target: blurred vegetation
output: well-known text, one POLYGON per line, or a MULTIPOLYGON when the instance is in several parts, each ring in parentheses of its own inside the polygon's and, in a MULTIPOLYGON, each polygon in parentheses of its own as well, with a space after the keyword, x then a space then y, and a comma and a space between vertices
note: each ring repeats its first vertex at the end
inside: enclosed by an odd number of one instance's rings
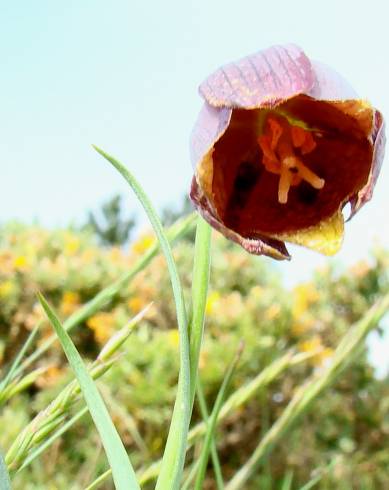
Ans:
MULTIPOLYGON (((289 290, 283 286, 281 277, 268 260, 248 255, 216 234, 213 241, 211 287, 208 300, 206 330, 200 362, 200 372, 208 405, 212 406, 228 364, 243 339, 245 348, 233 378, 230 392, 237 389, 290 349, 312 354, 306 362, 289 368, 276 380, 227 417, 219 427, 217 446, 224 477, 228 480, 246 461, 267 429, 279 416, 299 385, 313 372, 322 369, 330 359, 338 340, 378 297, 389 289, 389 252, 377 249, 369 259, 344 270, 326 268, 316 271, 311 281, 289 290)), ((73 332, 72 336, 84 357, 93 359, 110 336, 150 302, 155 303, 127 342, 123 355, 98 382, 116 424, 137 468, 146 467, 161 456, 174 400, 178 365, 178 337, 169 281, 163 258, 159 256, 112 301, 73 332)), ((389 489, 389 379, 377 380, 364 350, 332 388, 325 393, 296 428, 285 437, 248 485, 248 489, 281 489, 287 475, 293 475, 292 488, 298 489, 329 463, 334 463, 315 488, 328 489, 389 489)), ((41 291, 64 319, 123 273, 154 243, 153 235, 145 233, 124 249, 118 245, 100 248, 103 235, 90 231, 46 230, 36 226, 9 224, 0 228, 0 360, 1 376, 32 328, 42 320, 35 344, 40 345, 52 332, 37 301, 36 292, 41 291)), ((83 489, 108 466, 97 434, 87 414, 76 425, 28 467, 13 477, 14 489, 83 489)), ((0 447, 5 452, 25 425, 58 394, 71 377, 60 347, 56 344, 34 366, 45 368, 32 385, 0 407, 0 447)), ((190 291, 193 253, 193 243, 184 240, 174 250, 184 287, 190 291)), ((210 464, 205 489, 216 489, 210 464)), ((105 243, 123 244, 125 229, 120 237, 115 233, 105 243)), ((197 445, 188 454, 188 462, 199 454, 197 445)), ((99 488, 112 489, 112 484, 107 481, 99 488)), ((195 421, 201 419, 197 406, 194 413, 195 421)))
POLYGON ((100 213, 89 212, 88 220, 85 226, 86 229, 90 229, 97 237, 102 245, 114 246, 117 245, 124 245, 130 238, 132 232, 137 223, 134 214, 129 218, 124 218, 123 213, 122 196, 116 195, 102 205, 100 213))

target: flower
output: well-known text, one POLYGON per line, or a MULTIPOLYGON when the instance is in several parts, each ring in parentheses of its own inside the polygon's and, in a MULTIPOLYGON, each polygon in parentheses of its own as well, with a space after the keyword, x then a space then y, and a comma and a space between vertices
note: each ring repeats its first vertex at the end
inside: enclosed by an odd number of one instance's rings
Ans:
POLYGON ((60 308, 63 314, 68 315, 72 314, 79 307, 81 300, 80 296, 77 292, 71 291, 64 291, 62 295, 61 303, 60 304, 60 308))
POLYGON ((195 172, 191 188, 191 199, 198 210, 210 224, 228 238, 238 243, 251 253, 267 255, 280 260, 290 258, 284 242, 299 244, 327 255, 338 252, 342 242, 344 222, 342 209, 349 202, 351 206, 351 218, 371 197, 383 159, 385 139, 383 116, 366 101, 358 98, 351 87, 332 69, 318 62, 310 60, 299 47, 293 45, 275 46, 220 68, 200 85, 200 93, 205 101, 194 128, 191 139, 191 157, 195 172))

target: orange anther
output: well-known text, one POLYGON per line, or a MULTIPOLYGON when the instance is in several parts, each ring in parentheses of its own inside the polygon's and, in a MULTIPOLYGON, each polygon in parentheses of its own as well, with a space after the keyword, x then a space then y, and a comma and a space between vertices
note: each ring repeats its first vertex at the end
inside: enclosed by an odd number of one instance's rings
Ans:
POLYGON ((304 155, 314 150, 317 145, 313 137, 312 133, 299 126, 291 125, 286 118, 277 116, 277 120, 275 117, 268 117, 264 134, 258 137, 258 143, 263 153, 262 162, 267 171, 280 175, 278 190, 278 201, 283 204, 287 203, 290 187, 299 185, 303 179, 316 189, 321 189, 326 182, 318 176, 304 164, 300 157, 294 153, 296 148, 299 151, 300 155, 304 155))
POLYGON ((277 146, 279 140, 283 132, 283 129, 281 125, 274 119, 269 117, 268 119, 268 123, 270 127, 271 135, 271 147, 274 151, 277 146))

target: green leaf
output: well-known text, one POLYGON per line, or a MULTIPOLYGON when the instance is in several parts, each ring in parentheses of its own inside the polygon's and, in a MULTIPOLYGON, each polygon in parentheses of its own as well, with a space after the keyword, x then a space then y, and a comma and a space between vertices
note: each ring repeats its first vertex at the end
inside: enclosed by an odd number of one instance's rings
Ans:
POLYGON ((319 470, 319 474, 313 478, 299 489, 300 490, 309 490, 314 487, 317 483, 319 483, 325 474, 330 472, 335 465, 336 463, 336 458, 334 458, 326 467, 322 468, 319 470))
POLYGON ((13 378, 26 352, 32 343, 40 327, 40 322, 35 327, 30 333, 21 349, 15 358, 5 378, 0 383, 0 401, 2 398, 2 393, 6 388, 10 382, 13 378))
POLYGON ((285 476, 283 479, 281 490, 291 490, 293 481, 293 471, 289 471, 285 476))
POLYGON ((186 312, 183 292, 169 242, 164 231, 160 220, 149 199, 138 182, 124 165, 94 145, 95 150, 115 167, 131 187, 144 209, 155 232, 166 260, 172 286, 175 303, 180 339, 180 368, 177 392, 174 408, 160 472, 156 486, 156 490, 173 490, 178 489, 181 481, 187 445, 187 437, 191 414, 191 388, 189 343, 186 312))
POLYGON ((68 334, 65 330, 54 312, 40 293, 38 297, 59 339, 69 363, 73 370, 78 381, 83 395, 99 434, 112 470, 113 479, 117 490, 141 489, 136 479, 135 473, 129 460, 125 449, 107 410, 103 400, 95 384, 83 363, 82 359, 68 334))
MULTIPOLYGON (((211 455, 215 477, 217 489, 220 490, 224 490, 224 483, 222 475, 221 467, 217 452, 215 441, 212 441, 211 448, 211 455)), ((203 391, 202 385, 199 380, 197 384, 197 398, 199 405, 202 417, 204 422, 207 423, 208 418, 209 418, 207 406, 205 398, 203 391)))
POLYGON ((202 489, 212 443, 214 439, 214 435, 219 414, 230 382, 242 352, 242 346, 240 346, 237 354, 229 366, 220 388, 210 417, 207 422, 207 429, 202 449, 199 460, 199 466, 196 477, 194 489, 198 490, 202 489))
POLYGON ((88 412, 88 407, 84 407, 64 424, 47 439, 33 451, 30 453, 21 466, 18 470, 18 472, 22 471, 25 468, 42 453, 59 437, 67 431, 70 427, 88 412))
POLYGON ((196 235, 194 262, 192 278, 192 317, 189 327, 190 349, 191 377, 191 409, 193 406, 196 388, 196 381, 198 368, 198 364, 204 327, 205 312, 210 272, 210 261, 211 227, 199 216, 197 224, 196 235))
POLYGON ((7 469, 3 457, 3 456, 0 452, 0 490, 11 490, 11 485, 10 480, 7 469))

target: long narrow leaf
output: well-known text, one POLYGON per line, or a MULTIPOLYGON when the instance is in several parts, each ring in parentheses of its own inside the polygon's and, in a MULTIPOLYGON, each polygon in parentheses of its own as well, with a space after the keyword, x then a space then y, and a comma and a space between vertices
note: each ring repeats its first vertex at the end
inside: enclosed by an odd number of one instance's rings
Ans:
POLYGON ((103 400, 96 386, 88 372, 82 360, 69 335, 64 329, 56 315, 42 295, 38 295, 39 299, 60 341, 66 356, 74 372, 77 379, 93 420, 99 433, 110 465, 112 470, 113 479, 117 490, 125 490, 140 489, 136 479, 135 473, 129 460, 125 449, 107 410, 103 400))
POLYGON ((0 452, 0 490, 11 490, 11 484, 6 465, 3 458, 3 456, 0 452))
POLYGON ((67 431, 71 427, 82 417, 88 412, 88 407, 84 407, 76 414, 72 417, 56 431, 47 439, 33 451, 30 453, 22 465, 18 470, 18 472, 22 471, 25 468, 41 454, 58 438, 67 431))
POLYGON ((5 378, 0 383, 0 400, 1 398, 1 394, 5 389, 13 378, 15 373, 17 370, 25 354, 29 347, 32 343, 40 327, 40 323, 38 323, 30 333, 23 345, 21 349, 15 358, 5 378))
POLYGON ((86 490, 90 490, 98 488, 100 484, 106 480, 112 473, 111 470, 108 470, 102 474, 97 478, 89 485, 84 489, 86 490))
POLYGON ((197 225, 195 247, 194 262, 192 280, 192 316, 189 328, 190 350, 191 376, 191 404, 193 409, 193 405, 196 389, 196 382, 198 367, 198 363, 204 327, 205 311, 208 289, 210 270, 210 257, 211 227, 199 216, 197 225))
POLYGON ((328 473, 332 470, 336 463, 336 458, 334 458, 326 467, 322 468, 319 470, 319 474, 313 478, 299 489, 300 490, 309 490, 319 483, 326 473, 328 473))
MULTIPOLYGON (((217 452, 215 441, 212 441, 211 446, 211 455, 214 471, 217 489, 220 490, 224 490, 224 483, 220 463, 217 452)), ((199 381, 197 384, 197 398, 203 420, 207 423, 209 416, 206 402, 202 386, 199 381)))
POLYGON ((186 452, 187 436, 191 414, 191 398, 190 358, 186 311, 183 293, 177 270, 169 242, 166 236, 159 218, 147 196, 138 182, 125 166, 99 148, 94 147, 102 156, 114 166, 129 184, 143 207, 153 227, 160 244, 161 249, 165 257, 171 281, 176 308, 177 319, 180 337, 180 367, 177 394, 160 472, 156 486, 156 490, 173 490, 178 489, 181 481, 186 452))
POLYGON ((240 347, 237 354, 229 366, 226 373, 219 391, 210 417, 207 422, 207 430, 203 444, 202 451, 201 451, 199 467, 196 478, 194 489, 197 490, 202 490, 207 465, 212 442, 214 439, 214 435, 218 418, 225 396, 227 390, 242 352, 242 347, 240 347))

